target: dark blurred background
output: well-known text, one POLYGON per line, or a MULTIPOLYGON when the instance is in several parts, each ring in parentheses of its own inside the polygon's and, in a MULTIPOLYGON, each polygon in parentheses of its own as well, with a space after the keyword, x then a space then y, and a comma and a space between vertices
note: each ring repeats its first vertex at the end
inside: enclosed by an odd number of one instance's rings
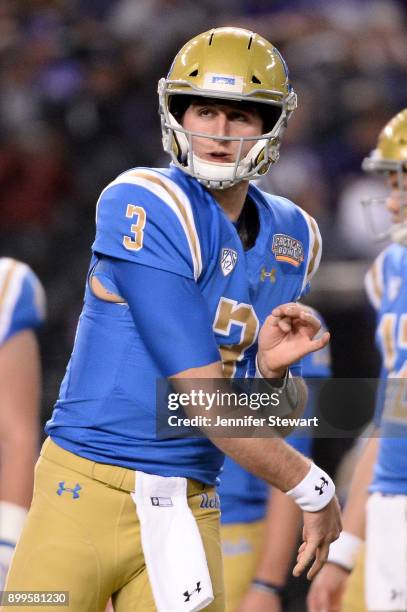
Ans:
POLYGON ((370 239, 360 204, 361 197, 383 193, 382 181, 362 175, 359 164, 374 145, 380 128, 407 103, 407 66, 406 3, 401 0, 181 0, 2 0, 0 8, 0 255, 14 256, 30 264, 45 285, 49 308, 48 322, 42 337, 44 368, 44 420, 51 411, 72 345, 94 233, 94 208, 100 190, 120 172, 135 165, 156 166, 168 163, 161 148, 156 89, 158 78, 166 74, 173 56, 187 39, 214 26, 233 25, 253 29, 272 41, 285 56, 300 103, 290 122, 281 151, 281 159, 262 184, 265 188, 289 197, 317 218, 324 240, 324 258, 309 301, 322 311, 333 333, 332 346, 334 374, 338 376, 374 376, 377 372, 377 359, 372 345, 373 317, 363 293, 363 275, 380 247, 370 239))

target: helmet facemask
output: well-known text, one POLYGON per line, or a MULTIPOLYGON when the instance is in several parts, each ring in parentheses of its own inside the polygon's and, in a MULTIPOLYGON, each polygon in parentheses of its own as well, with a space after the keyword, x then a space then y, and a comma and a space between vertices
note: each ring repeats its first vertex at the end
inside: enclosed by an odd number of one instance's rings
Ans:
MULTIPOLYGON (((195 96, 182 94, 168 95, 165 82, 163 78, 159 83, 160 105, 164 149, 170 154, 174 164, 209 188, 216 189, 225 189, 241 181, 259 177, 266 173, 272 163, 278 161, 280 143, 291 112, 283 103, 266 104, 254 99, 250 101, 259 111, 267 130, 259 136, 242 137, 230 136, 219 136, 187 130, 183 127, 178 119, 179 113, 175 115, 170 111, 176 98, 194 99, 203 96, 201 92, 195 96), (239 142, 239 146, 235 162, 231 163, 213 162, 199 158, 193 151, 193 137, 205 138, 211 140, 239 142), (253 145, 243 158, 242 151, 246 142, 253 142, 253 145)), ((238 102, 235 100, 215 97, 211 91, 207 98, 221 103, 238 102)), ((295 105, 295 93, 290 104, 295 105)), ((249 101, 245 100, 241 102, 242 106, 249 101)))
POLYGON ((389 240, 407 247, 407 160, 396 161, 387 159, 375 159, 375 151, 371 156, 363 160, 362 169, 368 172, 388 176, 393 173, 397 176, 397 182, 399 213, 400 221, 396 223, 392 222, 390 212, 388 225, 383 228, 383 216, 380 212, 387 207, 388 198, 369 198, 362 201, 368 226, 376 241, 382 241, 389 240), (379 214, 375 211, 380 211, 379 214))
MULTIPOLYGON (((400 220, 396 223, 391 222, 391 215, 389 211, 389 228, 373 228, 376 239, 382 240, 387 238, 395 242, 407 247, 407 108, 395 116, 388 122, 380 133, 376 147, 369 156, 363 160, 362 169, 370 173, 393 175, 397 176, 397 192, 398 216, 400 220)), ((362 202, 370 228, 374 219, 373 210, 377 204, 385 205, 387 210, 390 197, 394 199, 394 192, 386 199, 370 199, 362 202)))
POLYGON ((289 82, 287 68, 283 59, 275 47, 255 33, 238 28, 217 28, 196 37, 184 45, 176 57, 167 78, 160 79, 158 88, 159 103, 164 150, 170 154, 172 163, 210 189, 226 189, 239 182, 262 176, 278 158, 281 139, 291 113, 296 107, 296 96, 289 82), (264 133, 258 136, 219 136, 187 130, 182 125, 182 112, 174 112, 174 106, 187 108, 191 98, 206 98, 222 104, 247 104, 256 105, 265 127, 264 133), (203 160, 194 153, 192 144, 195 137, 221 141, 233 141, 238 143, 236 159, 231 163, 203 160), (247 152, 247 142, 253 144, 247 152))

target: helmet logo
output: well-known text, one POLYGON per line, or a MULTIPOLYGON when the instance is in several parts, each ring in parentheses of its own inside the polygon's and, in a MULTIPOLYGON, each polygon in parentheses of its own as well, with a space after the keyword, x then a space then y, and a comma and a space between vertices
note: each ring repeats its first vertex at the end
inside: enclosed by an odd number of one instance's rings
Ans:
POLYGON ((236 75, 230 75, 218 74, 209 72, 205 73, 203 87, 208 90, 223 91, 242 93, 244 86, 243 77, 236 75))

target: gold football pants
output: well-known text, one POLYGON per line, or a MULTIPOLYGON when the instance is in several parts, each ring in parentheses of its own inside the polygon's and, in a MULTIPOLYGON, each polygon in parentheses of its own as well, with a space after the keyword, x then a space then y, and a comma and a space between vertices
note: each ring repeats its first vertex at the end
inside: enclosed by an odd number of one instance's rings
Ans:
MULTIPOLYGON (((14 606, 12 610, 69 610, 75 612, 103 612, 110 597, 117 612, 147 612, 156 610, 149 583, 140 538, 140 527, 135 505, 129 493, 134 490, 135 474, 132 470, 93 462, 66 451, 48 439, 44 445, 36 469, 33 501, 11 565, 6 586, 6 591, 69 591, 69 608, 60 606, 14 606)), ((187 493, 188 503, 196 520, 205 550, 215 598, 206 609, 211 612, 220 612, 224 610, 222 563, 219 530, 219 509, 207 502, 215 497, 215 488, 193 480, 188 480, 187 493)))

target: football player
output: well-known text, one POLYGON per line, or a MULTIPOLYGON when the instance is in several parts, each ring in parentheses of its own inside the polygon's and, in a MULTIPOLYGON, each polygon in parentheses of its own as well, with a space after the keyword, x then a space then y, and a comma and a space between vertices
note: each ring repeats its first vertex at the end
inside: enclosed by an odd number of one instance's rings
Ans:
POLYGON ((295 573, 299 573, 314 559, 309 576, 317 572, 325 560, 330 542, 339 535, 340 520, 332 481, 328 475, 280 439, 184 438, 156 435, 156 380, 170 377, 175 389, 184 389, 190 379, 210 379, 257 375, 271 380, 284 405, 295 410, 305 405, 304 383, 288 378, 288 365, 328 343, 329 333, 315 339, 320 326, 317 319, 294 302, 307 288, 320 260, 320 237, 316 222, 291 202, 264 194, 248 181, 264 173, 277 158, 282 134, 296 101, 282 56, 269 42, 254 33, 236 28, 218 28, 195 37, 178 52, 167 77, 158 84, 164 148, 173 159, 169 169, 136 168, 123 173, 104 189, 97 204, 96 231, 83 308, 70 361, 51 420, 45 428, 48 434, 36 474, 36 489, 31 509, 10 570, 7 589, 68 590, 72 611, 103 610, 111 594, 115 610, 220 610, 224 608, 218 508, 211 501, 225 451, 254 473, 287 492, 304 510, 304 539, 295 573), (260 281, 264 272, 275 275, 275 284, 260 281))
MULTIPOLYGON (((265 482, 250 474, 235 462, 226 457, 220 480, 219 493, 222 510, 221 519, 221 535, 223 552, 226 605, 226 612, 268 612, 281 612, 286 593, 285 586, 290 565, 298 538, 301 516, 298 506, 278 489, 271 491, 265 482)), ((308 379, 327 377, 331 375, 329 345, 323 349, 306 355, 301 362, 301 375, 308 379)), ((298 431, 287 438, 287 442, 299 451, 309 457, 312 450, 312 436, 308 430, 303 438, 298 431)), ((304 416, 310 416, 315 413, 316 390, 311 380, 308 384, 309 392, 308 403, 304 416)), ((312 311, 322 322, 321 332, 326 330, 326 326, 319 313, 312 311)))
POLYGON ((32 496, 34 464, 38 454, 38 431, 40 388, 40 363, 38 345, 34 330, 43 323, 45 314, 45 302, 42 286, 30 268, 24 264, 9 258, 0 258, 0 592, 3 588, 8 568, 18 538, 23 525, 32 496))
MULTIPOLYGON (((380 133, 376 149, 364 160, 362 168, 369 172, 385 173, 388 178, 390 193, 385 203, 393 221, 389 228, 380 228, 380 238, 388 237, 393 242, 377 258, 366 276, 366 289, 371 302, 377 311, 377 342, 382 358, 381 380, 376 411, 377 436, 369 440, 358 463, 344 515, 344 531, 339 540, 331 548, 328 564, 314 582, 309 595, 309 608, 312 612, 339 609, 348 576, 355 564, 362 541, 366 534, 365 575, 365 592, 366 606, 369 611, 407 611, 407 437, 407 410, 405 384, 407 373, 407 182, 407 108, 394 117, 380 133)), ((376 203, 371 201, 366 203, 369 213, 376 203)), ((374 214, 370 224, 374 227, 374 214)))

